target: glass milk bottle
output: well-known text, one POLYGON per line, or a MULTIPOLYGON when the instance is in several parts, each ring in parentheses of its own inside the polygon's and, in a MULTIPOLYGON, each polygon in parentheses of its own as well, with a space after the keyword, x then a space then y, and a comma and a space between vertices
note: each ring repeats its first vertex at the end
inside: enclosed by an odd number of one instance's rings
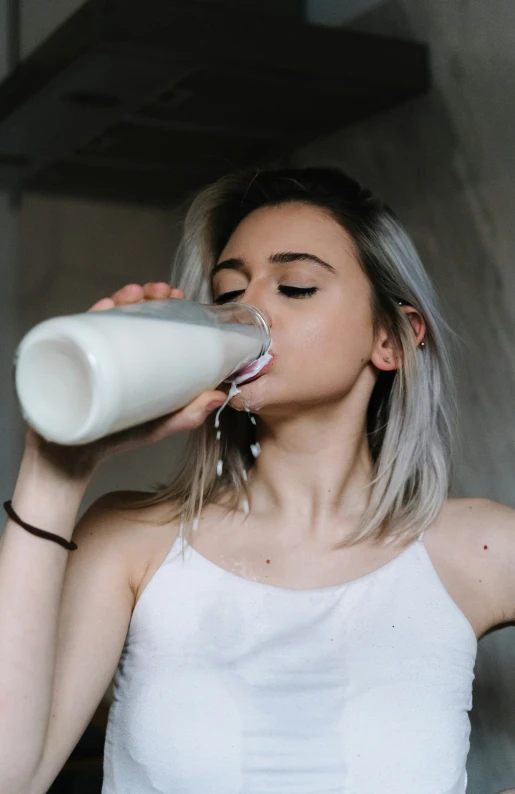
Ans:
POLYGON ((15 388, 24 418, 45 440, 64 445, 85 444, 117 431, 132 427, 182 408, 203 391, 215 388, 262 357, 263 365, 271 359, 267 352, 271 345, 270 330, 266 320, 256 308, 247 304, 233 303, 222 305, 202 304, 184 299, 170 298, 117 307, 107 310, 56 317, 40 322, 23 337, 16 350, 14 361, 15 388))

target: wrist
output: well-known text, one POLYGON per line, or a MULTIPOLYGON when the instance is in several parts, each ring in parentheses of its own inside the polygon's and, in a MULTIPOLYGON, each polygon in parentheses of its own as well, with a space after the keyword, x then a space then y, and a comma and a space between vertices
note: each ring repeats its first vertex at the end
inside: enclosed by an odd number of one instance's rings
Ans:
POLYGON ((88 484, 94 474, 98 464, 91 448, 93 445, 71 447, 46 441, 31 431, 27 434, 22 462, 26 469, 40 476, 52 479, 59 483, 76 483, 78 487, 88 484))
POLYGON ((91 477, 79 479, 70 479, 57 472, 35 453, 27 450, 23 456, 17 480, 11 499, 13 509, 25 522, 62 535, 61 529, 69 531, 70 522, 74 522, 91 477))

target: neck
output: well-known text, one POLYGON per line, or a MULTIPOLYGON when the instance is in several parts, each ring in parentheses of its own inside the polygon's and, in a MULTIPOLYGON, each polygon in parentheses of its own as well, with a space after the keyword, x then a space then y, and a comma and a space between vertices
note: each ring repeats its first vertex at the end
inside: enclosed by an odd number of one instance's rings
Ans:
POLYGON ((261 451, 249 475, 249 487, 252 503, 252 513, 266 520, 266 516, 273 516, 273 522, 289 528, 300 539, 322 540, 331 536, 333 541, 335 524, 344 531, 345 526, 354 528, 365 509, 370 497, 370 483, 373 477, 373 463, 370 455, 366 433, 366 414, 361 410, 349 410, 349 406, 341 402, 333 407, 325 405, 300 412, 286 417, 259 417, 256 432, 261 451))

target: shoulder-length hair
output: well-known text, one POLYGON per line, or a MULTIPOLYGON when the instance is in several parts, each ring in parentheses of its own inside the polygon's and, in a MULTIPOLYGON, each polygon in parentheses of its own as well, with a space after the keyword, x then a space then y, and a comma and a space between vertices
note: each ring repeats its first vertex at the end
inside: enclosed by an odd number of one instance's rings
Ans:
MULTIPOLYGON (((379 372, 367 409, 366 430, 374 471, 367 507, 357 527, 338 547, 350 546, 364 539, 410 543, 436 518, 448 494, 453 469, 454 433, 457 426, 457 401, 453 374, 457 363, 455 343, 459 338, 444 319, 440 300, 408 234, 392 210, 358 182, 336 168, 312 167, 232 173, 202 190, 192 202, 184 221, 183 233, 172 270, 171 285, 184 289, 187 298, 204 303, 212 302, 210 273, 232 233, 245 216, 257 208, 299 202, 323 209, 351 236, 358 261, 371 286, 371 306, 374 334, 384 327, 392 336, 396 350, 404 362, 397 370, 379 372), (399 303, 414 306, 428 324, 424 347, 416 346, 413 328, 399 303)), ((250 447, 256 442, 256 428, 245 413, 226 407, 220 416, 221 439, 217 439, 213 420, 191 432, 179 469, 170 482, 158 483, 151 495, 125 506, 129 509, 167 503, 171 511, 161 524, 180 517, 183 540, 192 545, 202 507, 211 503, 223 504, 230 510, 253 508, 245 473, 256 463, 250 447), (223 458, 223 474, 217 475, 217 461, 223 458)))

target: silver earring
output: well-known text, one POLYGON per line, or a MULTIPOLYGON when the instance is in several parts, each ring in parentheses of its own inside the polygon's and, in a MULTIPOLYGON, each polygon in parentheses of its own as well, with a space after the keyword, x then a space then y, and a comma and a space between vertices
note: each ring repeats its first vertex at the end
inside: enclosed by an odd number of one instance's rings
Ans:
POLYGON ((420 344, 420 347, 425 347, 425 343, 423 340, 420 344))
POLYGON ((383 356, 383 361, 387 362, 385 363, 390 363, 390 359, 388 358, 384 358, 383 356))

